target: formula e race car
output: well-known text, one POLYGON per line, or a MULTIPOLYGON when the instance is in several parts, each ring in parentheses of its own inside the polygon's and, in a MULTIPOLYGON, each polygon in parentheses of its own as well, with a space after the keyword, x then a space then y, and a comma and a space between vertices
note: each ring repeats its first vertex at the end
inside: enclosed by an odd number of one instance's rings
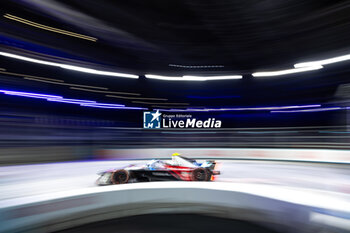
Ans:
POLYGON ((140 166, 131 165, 122 169, 115 169, 109 170, 99 173, 99 177, 95 183, 99 185, 119 184, 139 182, 158 181, 209 181, 213 180, 215 175, 219 175, 220 171, 215 170, 216 165, 216 161, 205 161, 202 163, 197 162, 196 160, 187 158, 175 153, 170 161, 152 160, 144 165, 140 166))

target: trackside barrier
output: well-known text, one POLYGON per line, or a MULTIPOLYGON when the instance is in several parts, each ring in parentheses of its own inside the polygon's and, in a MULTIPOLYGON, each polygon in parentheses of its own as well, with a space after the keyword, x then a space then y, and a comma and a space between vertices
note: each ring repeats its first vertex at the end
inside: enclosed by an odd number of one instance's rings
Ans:
POLYGON ((177 152, 189 157, 194 158, 228 159, 249 159, 272 160, 303 161, 337 163, 350 163, 350 150, 340 150, 318 149, 233 149, 211 148, 203 149, 199 148, 187 149, 189 148, 157 148, 151 149, 147 148, 145 149, 104 149, 95 151, 95 158, 102 159, 138 159, 161 158, 169 158, 173 152, 177 152))
POLYGON ((4 233, 29 232, 41 233, 55 231, 93 222, 121 217, 155 213, 187 213, 202 214, 234 219, 246 220, 279 230, 290 230, 290 232, 319 232, 324 228, 328 230, 336 229, 340 232, 350 230, 350 221, 348 217, 350 213, 350 200, 344 195, 327 192, 320 192, 276 186, 256 184, 233 184, 217 182, 151 182, 88 188, 74 191, 4 200, 0 201, 0 232, 4 233))

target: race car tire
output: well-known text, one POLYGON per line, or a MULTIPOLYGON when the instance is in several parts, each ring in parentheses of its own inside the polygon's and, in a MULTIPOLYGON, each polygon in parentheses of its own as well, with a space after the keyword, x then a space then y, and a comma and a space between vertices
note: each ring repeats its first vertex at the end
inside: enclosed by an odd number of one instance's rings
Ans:
POLYGON ((191 176, 191 180, 194 181, 207 181, 209 175, 207 170, 203 168, 197 168, 193 170, 191 176))
POLYGON ((113 184, 123 184, 128 182, 130 177, 130 175, 128 171, 123 169, 119 169, 121 170, 116 170, 112 175, 111 179, 113 184))

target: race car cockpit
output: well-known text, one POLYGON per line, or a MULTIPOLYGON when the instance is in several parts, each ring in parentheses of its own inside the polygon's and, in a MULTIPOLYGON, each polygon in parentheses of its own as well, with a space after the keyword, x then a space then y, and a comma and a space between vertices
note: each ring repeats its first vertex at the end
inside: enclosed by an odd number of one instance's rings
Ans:
POLYGON ((163 161, 159 160, 152 160, 146 164, 147 168, 151 170, 154 170, 161 169, 165 168, 165 163, 163 161))

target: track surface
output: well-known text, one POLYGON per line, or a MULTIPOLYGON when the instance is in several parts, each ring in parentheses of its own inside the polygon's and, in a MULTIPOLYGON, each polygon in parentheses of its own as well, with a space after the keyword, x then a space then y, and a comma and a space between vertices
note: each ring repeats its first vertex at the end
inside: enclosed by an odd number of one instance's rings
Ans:
MULTIPOLYGON (((92 161, 88 162, 72 162, 16 166, 0 167, 0 200, 64 191, 84 189, 96 186, 94 182, 98 176, 96 173, 110 168, 119 168, 131 164, 141 164, 146 161, 92 161)), ((311 163, 272 162, 252 161, 219 161, 222 174, 217 177, 217 181, 240 183, 250 183, 269 184, 332 191, 341 193, 350 194, 350 172, 349 165, 334 165, 311 163)))
POLYGON ((108 232, 129 233, 219 233, 237 232, 244 233, 277 233, 275 232, 247 222, 232 220, 206 216, 185 214, 154 214, 152 215, 146 215, 136 216, 105 221, 90 224, 70 229, 57 232, 55 233, 82 233, 80 232, 89 233, 108 232))

